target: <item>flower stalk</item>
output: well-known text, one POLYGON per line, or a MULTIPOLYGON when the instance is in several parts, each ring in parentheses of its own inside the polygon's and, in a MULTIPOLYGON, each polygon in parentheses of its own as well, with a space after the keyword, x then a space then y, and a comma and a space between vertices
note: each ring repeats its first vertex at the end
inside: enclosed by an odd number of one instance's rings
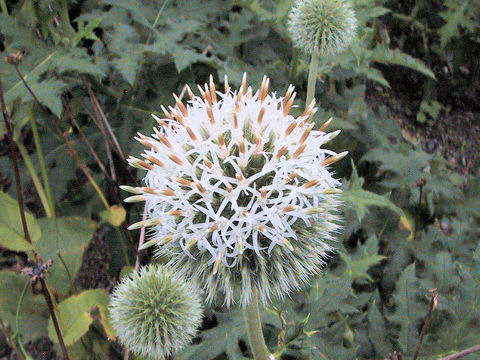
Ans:
POLYGON ((315 96, 316 81, 317 79, 318 71, 320 60, 320 55, 318 51, 316 51, 312 54, 309 69, 307 88, 307 92, 306 103, 307 105, 311 103, 315 96))
POLYGON ((258 296, 255 291, 252 297, 250 304, 243 308, 245 321, 247 329, 248 338, 251 350, 255 360, 267 360, 271 359, 269 350, 266 345, 262 330, 262 325, 258 303, 258 296))

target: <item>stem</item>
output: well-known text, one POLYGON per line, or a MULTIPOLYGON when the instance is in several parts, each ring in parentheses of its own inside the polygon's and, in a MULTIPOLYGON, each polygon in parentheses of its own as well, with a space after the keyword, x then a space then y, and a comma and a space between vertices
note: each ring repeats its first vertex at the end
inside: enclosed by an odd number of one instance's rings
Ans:
POLYGON ((66 135, 64 134, 54 118, 52 118, 55 127, 57 132, 63 139, 70 153, 74 158, 76 160, 77 164, 83 172, 93 187, 96 191, 102 202, 107 209, 111 208, 110 207, 101 189, 96 182, 88 169, 72 146, 66 135))
POLYGON ((258 304, 258 297, 256 291, 257 290, 253 290, 252 297, 249 305, 244 308, 244 317, 245 319, 250 347, 254 357, 254 360, 270 360, 270 353, 266 345, 262 330, 262 324, 258 304))
POLYGON ((40 180, 36 172, 33 164, 27 150, 22 142, 20 141, 16 143, 20 153, 24 161, 26 167, 32 179, 35 188, 38 194, 43 207, 46 213, 47 217, 53 217, 54 213, 51 208, 47 196, 40 180))
POLYGON ((28 354, 25 349, 22 342, 21 337, 21 335, 19 329, 19 318, 21 306, 27 290, 30 284, 29 280, 25 285, 23 289, 19 300, 17 304, 16 314, 15 319, 15 324, 16 328, 15 333, 15 337, 19 346, 19 348, 23 357, 28 359, 32 359, 28 354))
POLYGON ((53 216, 55 216, 55 207, 51 191, 48 175, 47 167, 45 161, 45 157, 44 157, 37 126, 35 119, 32 116, 30 121, 34 139, 35 144, 35 148, 36 148, 42 175, 44 187, 46 194, 53 216))
POLYGON ((93 147, 88 139, 82 129, 77 122, 73 114, 69 105, 65 99, 62 99, 64 107, 67 113, 67 114, 71 121, 78 131, 84 142, 87 147, 94 158, 97 164, 106 177, 110 179, 110 177, 105 168, 105 167, 99 158, 93 147))
POLYGON ((3 84, 0 79, 0 98, 2 110, 3 115, 9 141, 9 146, 10 158, 14 168, 15 177, 18 202, 24 236, 28 243, 33 244, 28 230, 24 208, 24 203, 19 170, 17 156, 14 145, 13 131, 12 126, 12 122, 7 110, 4 98, 3 88, 3 84))
POLYGON ((4 0, 0 0, 0 6, 3 14, 8 15, 9 15, 8 10, 6 3, 6 1, 4 0))
POLYGON ((438 304, 438 297, 436 291, 436 289, 433 289, 429 290, 431 293, 431 299, 429 307, 429 312, 425 321, 422 328, 419 339, 417 343, 413 357, 413 360, 417 360, 418 357, 421 349, 424 337, 425 334, 430 324, 434 310, 437 308, 438 304))
POLYGON ((19 360, 25 360, 25 356, 23 355, 21 351, 18 350, 15 340, 13 339, 6 326, 3 322, 1 318, 0 320, 0 326, 9 344, 15 353, 18 359, 19 360))
POLYGON ((318 51, 315 51, 312 55, 309 70, 307 90, 306 106, 308 106, 314 98, 315 94, 316 83, 318 71, 320 60, 320 56, 318 51))
POLYGON ((55 311, 55 310, 51 296, 44 278, 39 278, 40 282, 42 286, 42 291, 46 300, 49 309, 51 314, 52 319, 61 348, 65 359, 69 360, 69 356, 65 345, 61 331, 55 311))
MULTIPOLYGON (((32 241, 29 232, 24 209, 24 203, 21 185, 21 181, 17 158, 14 146, 13 132, 11 119, 7 110, 4 98, 3 85, 2 81, 0 79, 0 101, 8 137, 10 153, 10 159, 14 168, 19 209, 25 238, 28 243, 32 244, 32 241)), ((64 343, 62 335, 57 320, 54 307, 52 301, 45 279, 40 278, 41 288, 49 309, 61 347, 65 359, 68 360, 70 359, 64 343)), ((35 251, 33 251, 34 262, 38 262, 39 258, 35 251)))
POLYGON ((452 355, 438 359, 439 360, 452 360, 460 358, 466 356, 475 352, 479 352, 480 350, 480 345, 475 345, 477 346, 474 346, 464 350, 452 355))

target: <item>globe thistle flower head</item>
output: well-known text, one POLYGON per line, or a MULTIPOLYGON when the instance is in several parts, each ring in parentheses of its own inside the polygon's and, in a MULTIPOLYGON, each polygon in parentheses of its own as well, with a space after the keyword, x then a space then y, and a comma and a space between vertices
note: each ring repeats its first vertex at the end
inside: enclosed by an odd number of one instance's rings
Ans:
POLYGON ((295 46, 303 50, 309 54, 319 53, 321 55, 331 55, 340 52, 349 46, 355 35, 357 23, 355 13, 348 0, 297 0, 289 15, 288 28, 291 37, 295 46))
POLYGON ((158 360, 166 358, 186 345, 192 340, 202 320, 202 307, 198 289, 186 282, 180 277, 164 267, 152 265, 144 268, 124 278, 113 292, 109 309, 111 316, 112 324, 116 330, 120 342, 128 347, 134 353, 145 358, 158 360))
POLYGON ((130 229, 146 226, 151 227, 150 238, 146 245, 158 244, 158 255, 170 257, 169 265, 181 274, 201 284, 208 302, 222 301, 228 306, 236 302, 248 305, 254 288, 262 301, 266 304, 272 296, 281 297, 298 288, 320 270, 334 231, 338 229, 334 212, 340 203, 337 198, 339 181, 332 177, 328 166, 346 156, 323 148, 324 144, 333 139, 340 132, 326 133, 328 122, 317 131, 310 120, 316 109, 313 101, 298 118, 289 114, 296 96, 293 86, 289 87, 284 97, 268 91, 269 79, 265 77, 259 90, 255 92, 247 85, 245 76, 238 91, 232 91, 225 78, 225 92, 218 92, 211 77, 209 84, 199 88, 201 96, 195 96, 188 87, 190 101, 185 105, 175 94, 176 106, 164 109, 165 119, 156 118, 159 124, 151 137, 139 134, 137 140, 146 146, 143 160, 131 157, 128 162, 133 166, 147 170, 145 180, 147 187, 121 187, 135 194, 124 201, 146 201, 147 220, 131 225, 130 229))

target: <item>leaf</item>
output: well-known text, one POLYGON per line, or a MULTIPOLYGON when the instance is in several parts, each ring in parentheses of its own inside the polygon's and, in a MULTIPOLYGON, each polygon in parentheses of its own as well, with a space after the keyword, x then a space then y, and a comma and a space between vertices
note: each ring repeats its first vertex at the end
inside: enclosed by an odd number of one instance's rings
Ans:
MULTIPOLYGON (((49 312, 44 299, 42 295, 34 295, 29 284, 21 306, 18 322, 19 326, 19 331, 22 335, 23 342, 30 341, 46 335, 46 331, 49 312)), ((15 319, 18 303, 25 284, 29 283, 30 279, 25 276, 6 270, 0 271, 0 319, 10 326, 12 332, 16 330, 15 319)))
POLYGON ((388 356, 391 349, 391 345, 388 341, 386 336, 388 333, 386 324, 384 319, 379 309, 380 303, 380 297, 377 289, 374 296, 369 309, 367 317, 368 321, 368 335, 375 349, 376 355, 381 358, 388 356))
POLYGON ((400 331, 398 340, 402 353, 406 354, 410 354, 413 350, 418 339, 419 334, 418 332, 419 320, 424 318, 428 311, 428 303, 419 301, 420 295, 426 292, 424 288, 421 284, 415 273, 415 265, 411 264, 402 272, 400 277, 396 283, 397 287, 393 296, 395 305, 395 309, 394 314, 388 317, 389 320, 400 325, 400 331))
POLYGON ((378 255, 378 238, 373 234, 366 242, 364 245, 360 245, 355 253, 351 254, 344 252, 339 252, 339 255, 345 264, 345 269, 344 271, 350 279, 355 280, 360 279, 364 279, 368 281, 374 281, 367 272, 369 268, 380 263, 383 260, 387 258, 382 255, 378 255))
POLYGON ((346 189, 343 191, 342 196, 348 207, 354 209, 360 222, 368 211, 368 207, 372 206, 385 207, 395 212, 400 215, 403 215, 402 210, 392 203, 387 196, 382 196, 362 189, 364 183, 364 179, 358 176, 356 168, 352 161, 352 174, 350 179, 345 185, 346 189))
POLYGON ((75 277, 80 267, 82 259, 82 255, 92 237, 96 227, 96 223, 88 219, 77 217, 60 217, 56 218, 43 218, 39 220, 40 226, 42 230, 42 235, 36 246, 37 251, 45 260, 51 258, 54 262, 47 275, 47 279, 50 285, 54 287, 60 294, 65 295, 68 293, 71 287, 71 282, 75 277), (57 255, 59 253, 68 269, 68 273, 57 255), (68 278, 70 273, 72 279, 68 278))
POLYGON ((120 226, 125 220, 126 216, 126 210, 120 205, 112 205, 109 209, 105 210, 100 213, 100 217, 105 221, 116 227, 120 226))
POLYGON ((398 65, 410 68, 419 72, 433 79, 437 79, 434 74, 421 60, 414 58, 398 49, 390 49, 384 46, 380 46, 372 50, 374 51, 372 53, 371 61, 378 62, 385 64, 398 65))
POLYGON ((184 350, 175 356, 175 360, 186 360, 213 359, 223 353, 227 354, 229 360, 243 360, 244 358, 238 344, 240 339, 246 340, 246 331, 242 311, 237 310, 226 313, 215 313, 215 317, 218 323, 218 325, 199 334, 202 340, 199 344, 189 346, 184 350))
MULTIPOLYGON (((96 289, 92 290, 87 290, 77 295, 72 296, 63 301, 57 306, 57 310, 60 327, 64 337, 65 345, 70 346, 77 342, 89 329, 94 320, 98 320, 106 332, 108 336, 114 338, 114 334, 111 326, 108 321, 108 316, 107 309, 110 299, 108 293, 103 289, 96 289)), ((48 323, 48 334, 51 340, 58 343, 58 339, 51 318, 48 323)))
MULTIPOLYGON (((33 249, 33 245, 28 243, 24 236, 21 218, 17 201, 9 196, 9 195, 0 191, 0 246, 1 246, 14 251, 27 251, 33 249)), ((41 236, 41 230, 39 225, 34 216, 27 212, 25 212, 30 238, 34 243, 38 241, 41 236)))

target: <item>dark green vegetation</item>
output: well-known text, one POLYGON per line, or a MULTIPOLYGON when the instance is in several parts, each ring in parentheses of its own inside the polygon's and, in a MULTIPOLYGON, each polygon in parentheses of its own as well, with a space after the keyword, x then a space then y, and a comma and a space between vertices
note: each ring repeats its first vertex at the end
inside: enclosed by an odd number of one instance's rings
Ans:
MULTIPOLYGON (((46 277, 53 298, 58 302, 57 314, 72 359, 122 359, 122 348, 113 342, 114 335, 107 319, 108 293, 119 276, 133 269, 140 231, 128 232, 125 225, 141 220, 141 207, 125 204, 126 217, 117 185, 139 183, 144 172, 126 168, 125 156, 140 154, 141 145, 132 139, 137 130, 149 135, 154 122, 149 114, 162 115, 160 104, 174 104, 171 92, 181 93, 184 84, 205 83, 211 73, 220 83, 226 73, 232 86, 238 86, 244 71, 257 87, 265 73, 272 79, 271 88, 283 93, 291 82, 297 87, 297 113, 303 111, 309 58, 292 48, 284 26, 292 1, 223 0, 203 1, 80 0, 0 1, 1 78, 8 110, 13 120, 24 195, 30 214, 27 218, 33 244, 27 243, 23 235, 3 119, 0 126, 0 185, 6 193, 0 194, 0 309, 1 329, 9 345, 0 345, 0 357, 15 351, 18 359, 27 359, 29 353, 54 358, 47 336, 61 355, 44 297, 32 294, 27 275, 18 273, 33 248, 45 260, 54 260, 46 277)), ((350 150, 350 158, 335 165, 337 176, 345 179, 345 225, 325 272, 301 293, 264 311, 264 331, 271 350, 283 354, 282 359, 382 359, 395 350, 412 360, 435 288, 439 299, 421 346, 419 359, 436 359, 480 343, 480 181, 475 147, 480 146, 479 93, 480 4, 475 0, 395 1, 355 0, 359 24, 358 38, 348 52, 322 60, 316 94, 320 107, 314 119, 319 125, 334 115, 331 127, 344 130, 332 143, 336 151, 350 150)), ((199 338, 175 359, 241 359, 250 357, 241 312, 218 309, 209 309, 199 338)), ((149 263, 151 254, 146 251, 141 256, 142 263, 149 263)), ((463 359, 478 359, 479 352, 463 359)))

